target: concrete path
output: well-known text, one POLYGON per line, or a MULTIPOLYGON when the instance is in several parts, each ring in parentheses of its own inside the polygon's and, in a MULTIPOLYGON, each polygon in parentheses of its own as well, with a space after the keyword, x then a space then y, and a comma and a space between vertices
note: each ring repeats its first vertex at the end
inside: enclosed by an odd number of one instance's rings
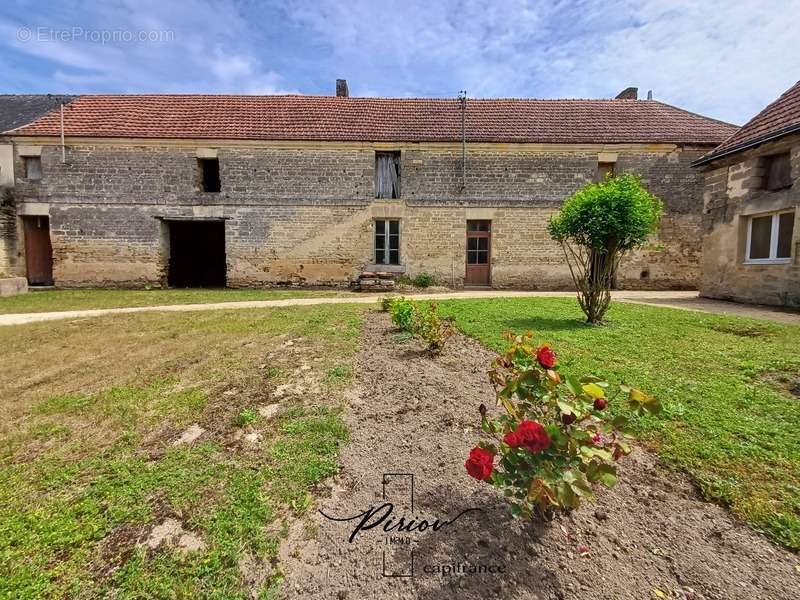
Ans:
MULTIPOLYGON (((114 308, 0 315, 0 326, 15 325, 44 321, 94 317, 108 315, 147 312, 178 312, 302 306, 325 304, 367 304, 374 303, 386 294, 355 294, 351 297, 316 297, 258 301, 249 301, 114 308)), ((612 293, 615 300, 649 305, 664 306, 687 310, 748 317, 800 325, 800 313, 787 311, 771 307, 746 305, 700 298, 695 291, 617 291, 612 293)), ((406 297, 417 300, 431 300, 548 297, 574 297, 574 292, 510 291, 489 290, 485 291, 469 291, 410 295, 406 297)))

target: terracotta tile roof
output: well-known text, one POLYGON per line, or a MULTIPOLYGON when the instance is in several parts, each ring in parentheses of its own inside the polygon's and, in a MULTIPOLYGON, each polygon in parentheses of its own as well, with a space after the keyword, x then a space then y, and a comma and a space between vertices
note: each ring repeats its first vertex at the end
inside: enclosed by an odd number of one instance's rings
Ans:
POLYGON ((777 135, 785 134, 795 131, 800 131, 800 80, 790 88, 710 153, 698 160, 695 164, 701 164, 709 162, 724 155, 728 155, 756 145, 777 135))
MULTIPOLYGON (((285 95, 263 96, 204 95, 86 95, 74 100, 65 108, 65 132, 67 136, 110 137, 350 141, 459 141, 461 137, 460 105, 458 99, 372 98, 285 95)), ((467 104, 466 127, 468 142, 584 143, 647 143, 666 142, 718 144, 736 130, 735 126, 698 115, 655 101, 621 100, 576 100, 470 99, 467 104)), ((60 135, 59 114, 52 113, 29 125, 13 130, 14 135, 60 135)))

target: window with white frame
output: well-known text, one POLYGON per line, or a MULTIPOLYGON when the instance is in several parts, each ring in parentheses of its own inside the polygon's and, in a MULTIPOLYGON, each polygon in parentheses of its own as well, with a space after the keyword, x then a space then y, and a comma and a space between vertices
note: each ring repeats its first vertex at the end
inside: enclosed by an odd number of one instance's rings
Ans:
POLYGON ((376 264, 399 265, 399 228, 400 224, 399 220, 393 219, 377 219, 375 223, 374 247, 376 264))
POLYGON ((761 215, 751 216, 748 220, 745 262, 756 264, 785 263, 789 262, 791 258, 791 245, 793 234, 795 215, 794 211, 787 211, 761 215))

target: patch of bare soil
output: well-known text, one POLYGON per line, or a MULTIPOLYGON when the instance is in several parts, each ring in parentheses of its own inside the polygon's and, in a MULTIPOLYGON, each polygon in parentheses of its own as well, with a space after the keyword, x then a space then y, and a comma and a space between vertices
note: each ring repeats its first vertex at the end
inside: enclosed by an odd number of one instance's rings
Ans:
POLYGON ((796 398, 800 398, 800 371, 794 370, 783 370, 768 372, 761 375, 762 379, 786 393, 796 398))
POLYGON ((512 520, 502 497, 491 487, 468 478, 463 467, 467 454, 477 441, 478 403, 493 404, 493 391, 485 375, 492 355, 475 341, 455 335, 442 356, 431 360, 414 341, 399 342, 386 315, 367 314, 358 364, 359 392, 346 413, 353 440, 342 452, 342 470, 320 507, 329 517, 350 517, 384 504, 384 496, 395 504, 393 512, 381 525, 360 532, 350 544, 348 538, 359 520, 332 521, 317 513, 293 525, 280 557, 286 576, 281 594, 287 598, 380 599, 384 598, 459 599, 547 599, 586 598, 612 600, 654 598, 713 599, 795 599, 800 585, 796 556, 776 546, 736 520, 722 508, 703 501, 686 476, 666 470, 655 457, 639 449, 620 464, 620 483, 612 490, 602 490, 598 502, 544 524, 512 520), (477 508, 442 528, 413 532, 383 531, 389 518, 449 520, 469 508, 477 508), (385 473, 413 473, 413 511, 409 476, 393 475, 383 484, 385 473), (392 577, 382 574, 411 575, 413 550, 413 577, 392 577))

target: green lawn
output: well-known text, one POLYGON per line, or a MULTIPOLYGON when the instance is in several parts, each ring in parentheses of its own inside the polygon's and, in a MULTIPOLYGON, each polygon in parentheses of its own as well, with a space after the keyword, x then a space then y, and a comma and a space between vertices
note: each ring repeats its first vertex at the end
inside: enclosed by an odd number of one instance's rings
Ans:
POLYGON ((345 393, 352 380, 352 363, 357 349, 361 308, 352 305, 166 314, 151 313, 95 318, 76 323, 42 323, 1 328, 0 405, 4 417, 0 425, 0 598, 272 598, 282 578, 277 553, 291 517, 303 514, 311 505, 316 483, 337 471, 339 448, 349 437, 341 416, 345 393), (173 519, 204 544, 199 550, 183 552, 168 543, 153 551, 142 544, 155 526, 173 519), (267 392, 282 384, 298 384, 306 393, 281 396, 282 412, 272 419, 262 418, 257 409, 275 401, 267 392), (173 445, 190 424, 198 424, 207 432, 195 444, 173 445), (260 438, 245 443, 242 434, 259 434, 260 438))
POLYGON ((22 295, 0 298, 0 314, 42 312, 165 305, 264 300, 277 300, 286 298, 339 296, 349 294, 345 291, 285 289, 152 289, 148 290, 86 289, 32 291, 22 295))
POLYGON ((641 442, 657 451, 667 462, 691 473, 707 497, 720 502, 774 540, 794 550, 800 550, 800 400, 790 389, 800 382, 800 327, 747 319, 628 304, 616 302, 609 312, 607 326, 587 327, 574 299, 542 299, 453 300, 439 304, 443 313, 454 316, 460 330, 499 351, 504 345, 502 332, 533 330, 539 341, 551 344, 558 351, 561 368, 566 372, 601 375, 612 380, 629 382, 662 399, 664 414, 636 422, 641 442))

